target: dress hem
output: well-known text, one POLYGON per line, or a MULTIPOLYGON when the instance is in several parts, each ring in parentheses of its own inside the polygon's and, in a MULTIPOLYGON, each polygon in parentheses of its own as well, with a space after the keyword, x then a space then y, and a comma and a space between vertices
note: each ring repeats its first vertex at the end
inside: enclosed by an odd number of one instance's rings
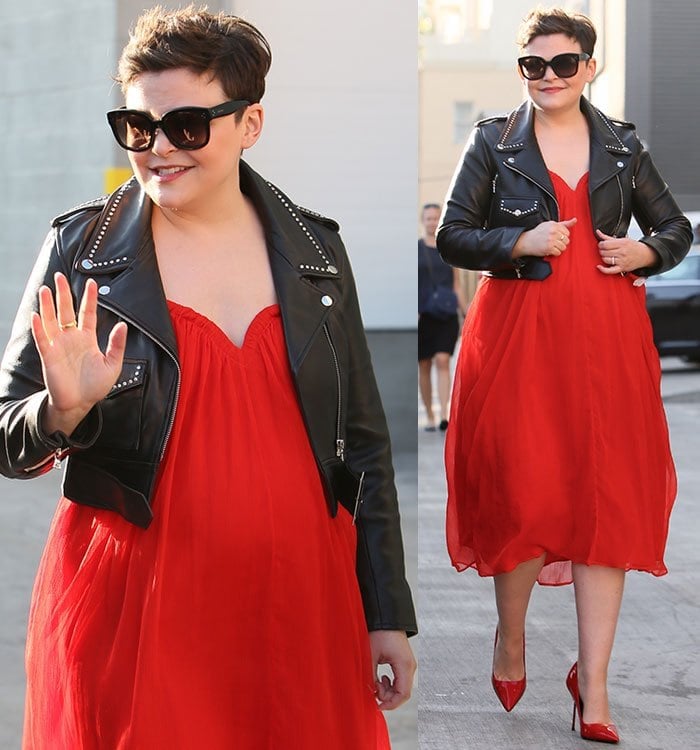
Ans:
MULTIPOLYGON (((668 568, 662 563, 657 567, 643 566, 630 563, 624 565, 614 564, 607 562, 592 560, 573 560, 557 558, 545 564, 542 572, 546 574, 548 566, 564 564, 570 570, 571 564, 579 564, 619 569, 625 572, 635 571, 650 574, 656 577, 662 577, 668 574, 668 568)), ((512 572, 521 564, 540 556, 539 555, 521 561, 503 570, 487 572, 480 568, 477 562, 465 563, 452 560, 452 565, 459 574, 471 568, 475 570, 481 578, 493 577, 512 572)), ((570 576, 557 580, 541 575, 537 579, 537 583, 544 586, 560 586, 572 584, 574 579, 570 576)))

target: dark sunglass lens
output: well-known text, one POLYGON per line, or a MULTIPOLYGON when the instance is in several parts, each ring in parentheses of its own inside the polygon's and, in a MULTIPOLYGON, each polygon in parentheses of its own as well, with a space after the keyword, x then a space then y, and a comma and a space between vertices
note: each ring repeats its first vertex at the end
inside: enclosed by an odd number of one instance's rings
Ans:
POLYGON ((558 77, 567 78, 575 76, 578 70, 579 59, 577 54, 564 53, 554 57, 551 62, 551 66, 554 72, 558 77))
POLYGON ((133 112, 125 112, 115 117, 115 133, 120 144, 126 149, 136 151, 141 151, 146 150, 150 147, 152 139, 152 122, 149 118, 142 114, 133 112))
POLYGON ((545 68, 545 62, 541 57, 533 56, 529 56, 518 59, 521 71, 524 77, 530 80, 536 80, 544 76, 545 68))
POLYGON ((176 111, 167 114, 163 119, 163 130, 172 144, 178 148, 192 150, 205 146, 209 139, 209 119, 205 111, 193 109, 176 111))

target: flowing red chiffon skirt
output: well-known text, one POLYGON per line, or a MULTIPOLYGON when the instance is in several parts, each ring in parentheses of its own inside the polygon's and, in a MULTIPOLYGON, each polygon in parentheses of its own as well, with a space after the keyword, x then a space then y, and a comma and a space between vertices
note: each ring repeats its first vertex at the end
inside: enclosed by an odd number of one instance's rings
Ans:
POLYGON ((567 251, 551 259, 553 273, 545 282, 482 279, 466 319, 457 367, 445 453, 448 486, 447 541, 452 563, 459 571, 472 566, 484 577, 508 572, 524 561, 545 555, 546 562, 538 582, 555 585, 572 582, 571 562, 647 571, 659 576, 667 572, 663 558, 676 482, 660 388, 660 366, 646 309, 644 286, 633 286, 634 276, 604 275, 595 266, 601 264, 589 208, 587 174, 573 191, 559 176, 552 174, 562 219, 577 218, 567 251))
POLYGON ((355 570, 355 528, 344 508, 334 520, 329 517, 318 472, 295 395, 278 306, 266 307, 252 322, 241 347, 235 346, 215 324, 192 310, 170 302, 181 357, 182 388, 174 426, 160 473, 154 503, 155 518, 148 531, 135 527, 115 514, 60 500, 34 589, 27 644, 28 686, 23 750, 231 750, 311 750, 389 750, 386 726, 375 700, 369 641, 355 570))

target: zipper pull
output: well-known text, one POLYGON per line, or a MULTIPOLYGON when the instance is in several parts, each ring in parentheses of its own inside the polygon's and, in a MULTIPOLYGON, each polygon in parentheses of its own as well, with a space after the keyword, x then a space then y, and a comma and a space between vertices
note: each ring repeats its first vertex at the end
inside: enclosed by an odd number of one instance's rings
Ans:
POLYGON ((353 515, 352 520, 352 524, 355 525, 359 514, 360 507, 363 501, 362 494, 365 476, 365 472, 362 472, 358 484, 358 488, 355 499, 353 515))
POLYGON ((62 468, 62 463, 64 457, 61 450, 57 449, 54 453, 54 457, 52 469, 58 469, 62 468))
POLYGON ((345 443, 344 439, 336 439, 336 456, 343 461, 345 460, 345 443))

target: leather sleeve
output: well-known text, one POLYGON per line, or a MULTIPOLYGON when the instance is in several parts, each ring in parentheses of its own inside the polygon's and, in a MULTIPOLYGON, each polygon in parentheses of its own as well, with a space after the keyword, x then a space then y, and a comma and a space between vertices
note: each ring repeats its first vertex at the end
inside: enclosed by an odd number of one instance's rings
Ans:
POLYGON ((451 182, 446 203, 437 232, 437 247, 443 259, 452 266, 475 270, 514 269, 512 250, 520 235, 525 231, 524 227, 505 227, 487 228, 488 220, 493 193, 493 183, 497 173, 484 132, 483 127, 476 127, 472 133, 451 182))
POLYGON ((413 636, 417 631, 416 620, 410 589, 405 577, 404 555, 388 428, 373 370, 359 307, 355 285, 344 248, 338 255, 343 259, 343 324, 348 338, 348 405, 346 419, 347 450, 346 459, 349 466, 356 474, 365 473, 362 501, 357 521, 357 574, 369 630, 402 630, 413 636))
POLYGON ((58 229, 54 228, 47 236, 24 292, 13 326, 10 339, 0 366, 0 473, 11 478, 29 478, 43 473, 52 467, 55 456, 61 458, 72 450, 88 447, 98 436, 102 418, 97 407, 90 412, 70 437, 59 432, 48 435, 42 430, 41 419, 48 397, 44 383, 40 358, 31 333, 31 314, 38 309, 38 290, 44 284, 53 288, 53 276, 57 271, 69 275, 69 269, 60 251, 58 229))
POLYGON ((634 273, 640 276, 649 276, 667 271, 679 263, 686 255, 692 243, 692 227, 676 203, 667 185, 656 168, 647 150, 639 144, 639 151, 637 155, 632 196, 632 212, 644 234, 640 241, 650 246, 660 258, 656 266, 637 269, 634 273))

